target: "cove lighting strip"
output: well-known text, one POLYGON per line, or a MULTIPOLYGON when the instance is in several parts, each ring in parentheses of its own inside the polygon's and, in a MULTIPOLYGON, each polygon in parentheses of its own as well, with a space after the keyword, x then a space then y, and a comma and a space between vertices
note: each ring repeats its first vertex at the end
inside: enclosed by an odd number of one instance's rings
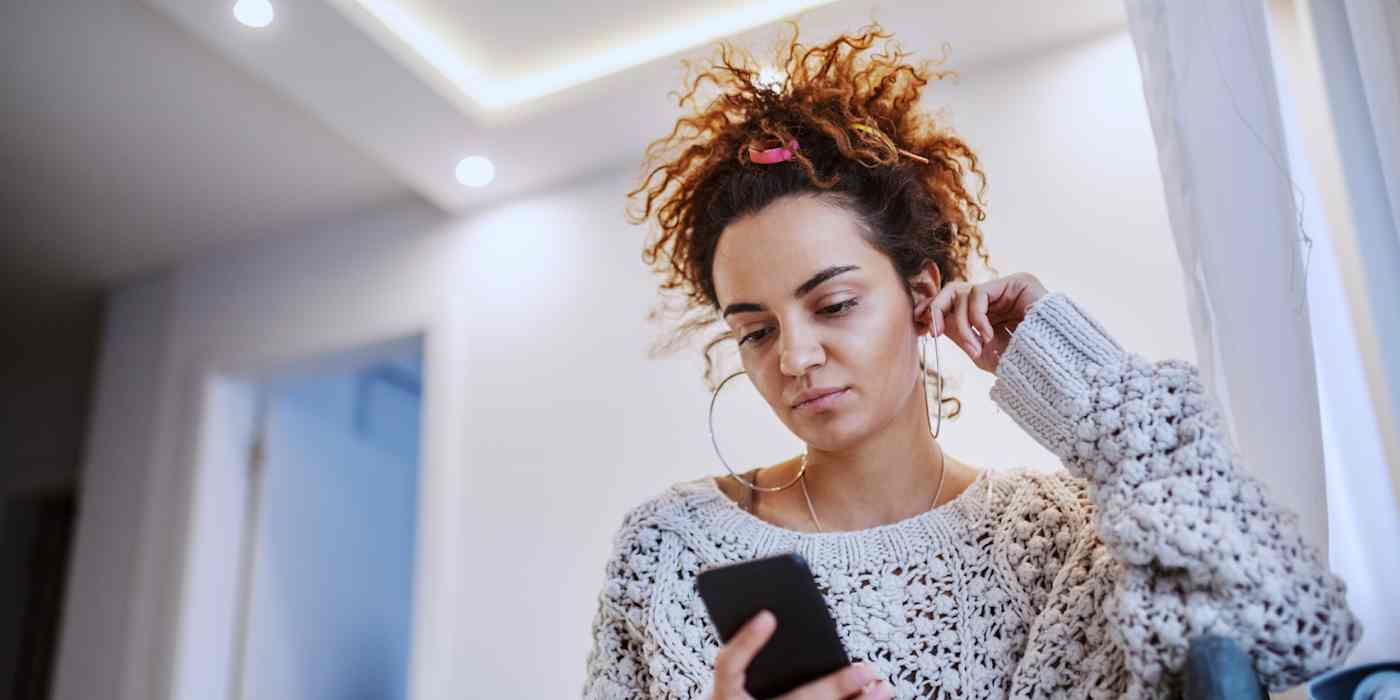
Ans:
POLYGON ((798 12, 831 3, 836 0, 773 0, 750 3, 743 7, 716 12, 699 21, 687 21, 681 26, 654 34, 641 41, 620 45, 572 63, 511 79, 493 79, 470 65, 422 21, 393 0, 352 0, 473 102, 489 109, 504 109, 649 62, 677 52, 769 23, 798 12))

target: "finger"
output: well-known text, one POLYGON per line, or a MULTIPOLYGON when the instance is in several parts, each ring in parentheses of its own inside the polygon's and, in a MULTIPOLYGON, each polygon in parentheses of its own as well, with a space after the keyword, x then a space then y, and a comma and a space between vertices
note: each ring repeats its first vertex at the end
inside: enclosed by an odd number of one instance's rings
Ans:
POLYGON ((960 345, 964 344, 965 340, 956 322, 959 301, 971 284, 964 282, 953 282, 944 288, 944 296, 940 309, 941 313, 940 322, 942 333, 960 345))
POLYGON ((1005 282, 1003 287, 991 295, 989 310, 1001 317, 1012 315, 1023 315, 1022 305, 1026 294, 1032 293, 1040 286, 1034 277, 1022 273, 1018 273, 1001 279, 1005 282))
POLYGON ((855 663, 806 684, 781 696, 779 700, 827 700, 831 698, 845 698, 860 693, 865 686, 879 679, 873 668, 863 663, 855 663))
POLYGON ((950 284, 943 287, 933 298, 930 304, 934 326, 934 336, 936 337, 945 333, 947 329, 946 318, 950 312, 955 298, 956 287, 950 284))
POLYGON ((941 332, 941 314, 933 302, 933 298, 930 298, 928 305, 924 312, 927 316, 929 320, 929 328, 928 333, 936 338, 941 332))
POLYGON ((725 688, 731 692, 743 690, 746 671, 753 658, 769 639, 776 628, 776 617, 769 611, 763 610, 751 618, 718 652, 715 664, 715 676, 716 686, 725 688))
POLYGON ((893 687, 886 681, 882 680, 868 687, 858 696, 858 700, 892 700, 895 696, 893 687))
POLYGON ((989 296, 986 290, 980 287, 974 289, 970 305, 970 316, 972 321, 978 329, 984 343, 989 343, 995 338, 995 332, 987 315, 988 309, 989 296))
POLYGON ((960 336, 960 342, 967 350, 970 355, 977 356, 980 350, 977 339, 973 333, 968 320, 968 299, 971 295, 971 289, 964 293, 959 295, 955 316, 955 326, 960 336))

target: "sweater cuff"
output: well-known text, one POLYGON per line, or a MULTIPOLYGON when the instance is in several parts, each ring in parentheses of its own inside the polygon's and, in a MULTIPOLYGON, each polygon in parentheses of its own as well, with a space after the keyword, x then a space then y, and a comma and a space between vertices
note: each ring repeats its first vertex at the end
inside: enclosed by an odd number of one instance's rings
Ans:
POLYGON ((998 362, 995 382, 990 390, 990 398, 1040 444, 1064 460, 1074 453, 1073 400, 1084 396, 1090 387, 1085 370, 1092 366, 1103 366, 1124 360, 1126 352, 1097 321, 1062 292, 1051 292, 1030 306, 998 362))

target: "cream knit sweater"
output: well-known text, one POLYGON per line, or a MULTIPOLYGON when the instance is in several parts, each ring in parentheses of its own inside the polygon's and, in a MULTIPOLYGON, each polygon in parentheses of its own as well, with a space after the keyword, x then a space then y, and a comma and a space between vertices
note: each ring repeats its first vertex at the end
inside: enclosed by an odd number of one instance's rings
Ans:
POLYGON ((1122 349, 1086 311, 1058 291, 1032 305, 1000 360, 990 396, 1014 421, 1061 460, 1065 469, 1051 472, 1024 469, 988 471, 950 503, 897 523, 851 532, 799 533, 762 521, 722 494, 712 476, 676 484, 629 511, 616 534, 597 608, 583 694, 587 698, 699 698, 709 691, 720 641, 693 584, 703 568, 795 550, 808 560, 853 661, 866 661, 895 687, 898 698, 1175 697, 1189 639, 1214 632, 1240 641, 1269 689, 1283 689, 1340 664, 1360 638, 1361 628, 1344 601, 1345 586, 1300 536, 1293 513, 1278 508, 1239 462, 1222 432, 1219 414, 1190 363, 1174 360, 1151 363, 1122 349))

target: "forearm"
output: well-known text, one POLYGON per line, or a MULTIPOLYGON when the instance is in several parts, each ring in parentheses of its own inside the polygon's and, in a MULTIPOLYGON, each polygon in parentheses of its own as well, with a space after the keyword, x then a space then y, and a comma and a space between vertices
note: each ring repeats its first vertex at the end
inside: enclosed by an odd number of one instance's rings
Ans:
POLYGON ((1242 468, 1224 436, 1220 415, 1191 364, 1177 359, 1153 363, 1122 349, 1102 327, 1064 295, 1056 293, 1037 302, 1020 325, 998 367, 992 398, 1041 444, 1061 458, 1067 470, 1087 483, 1097 534, 1123 567, 1116 589, 1118 621, 1125 635, 1146 624, 1146 637, 1180 652, 1190 637, 1218 631, 1236 638, 1254 657, 1262 676, 1273 687, 1284 687, 1339 663, 1359 639, 1360 627, 1345 604, 1345 586, 1303 540, 1293 515, 1270 502, 1262 485, 1242 468))

